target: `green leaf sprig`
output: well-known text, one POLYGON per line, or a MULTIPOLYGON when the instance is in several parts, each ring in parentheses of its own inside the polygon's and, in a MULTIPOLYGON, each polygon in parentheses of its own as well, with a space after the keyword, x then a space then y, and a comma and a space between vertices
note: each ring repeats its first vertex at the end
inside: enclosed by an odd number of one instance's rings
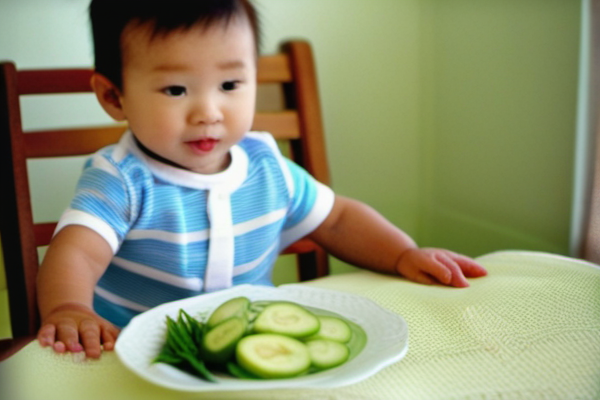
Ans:
POLYGON ((203 333, 203 324, 199 321, 192 317, 181 308, 176 321, 168 315, 166 320, 167 330, 166 341, 158 356, 152 362, 160 362, 173 365, 181 369, 185 369, 189 370, 200 377, 208 381, 213 382, 217 381, 215 377, 209 370, 200 357, 200 350, 203 333))

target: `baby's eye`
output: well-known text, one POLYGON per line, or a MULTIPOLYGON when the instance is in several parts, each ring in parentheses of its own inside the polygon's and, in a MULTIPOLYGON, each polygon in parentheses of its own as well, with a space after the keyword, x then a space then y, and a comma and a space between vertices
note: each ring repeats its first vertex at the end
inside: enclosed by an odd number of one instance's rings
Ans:
POLYGON ((187 93, 186 92, 186 88, 182 86, 170 86, 164 89, 163 88, 163 92, 169 96, 178 97, 182 96, 187 93))
POLYGON ((238 81, 226 81, 221 84, 221 89, 224 91, 230 91, 234 90, 238 88, 240 82, 238 81))

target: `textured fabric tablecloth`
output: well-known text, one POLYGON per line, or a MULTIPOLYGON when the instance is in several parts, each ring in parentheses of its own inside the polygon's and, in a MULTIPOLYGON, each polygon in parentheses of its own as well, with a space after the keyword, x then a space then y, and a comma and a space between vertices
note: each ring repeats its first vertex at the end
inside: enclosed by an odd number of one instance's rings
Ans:
POLYGON ((33 342, 14 356, 0 364, 0 399, 21 400, 68 400, 239 399, 315 400, 390 399, 569 399, 600 399, 600 267, 577 260, 543 253, 505 251, 482 256, 478 259, 489 271, 489 276, 472 280, 469 289, 426 286, 364 271, 327 277, 307 284, 318 287, 350 292, 369 298, 385 308, 403 316, 409 325, 409 351, 405 358, 363 381, 349 386, 326 390, 287 390, 197 393, 176 392, 156 386, 139 378, 123 366, 114 353, 105 353, 99 361, 79 361, 72 355, 57 355, 33 342))

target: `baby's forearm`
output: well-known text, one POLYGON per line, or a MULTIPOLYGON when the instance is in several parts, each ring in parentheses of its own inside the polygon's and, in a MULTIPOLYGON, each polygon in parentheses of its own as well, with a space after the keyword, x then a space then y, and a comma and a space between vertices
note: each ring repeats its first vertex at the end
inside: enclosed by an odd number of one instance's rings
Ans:
POLYGON ((336 201, 331 214, 326 220, 310 237, 320 244, 330 253, 336 257, 350 264, 384 273, 397 274, 396 266, 401 256, 406 250, 417 247, 415 242, 405 233, 391 223, 380 214, 370 207, 360 202, 347 198, 336 196, 336 201))
POLYGON ((47 266, 40 269, 40 273, 38 277, 38 303, 40 315, 42 321, 53 312, 68 304, 75 305, 79 305, 92 310, 92 301, 93 285, 88 284, 89 280, 85 278, 80 274, 78 280, 76 277, 62 274, 63 278, 58 278, 58 275, 42 273, 42 271, 54 271, 61 272, 60 269, 51 268, 47 266))
POLYGON ((59 307, 69 303, 81 305, 91 309, 93 298, 93 290, 98 280, 108 265, 112 252, 106 242, 94 232, 84 227, 78 226, 69 226, 60 231, 53 240, 47 252, 39 271, 37 284, 39 309, 42 320, 50 313, 59 307))

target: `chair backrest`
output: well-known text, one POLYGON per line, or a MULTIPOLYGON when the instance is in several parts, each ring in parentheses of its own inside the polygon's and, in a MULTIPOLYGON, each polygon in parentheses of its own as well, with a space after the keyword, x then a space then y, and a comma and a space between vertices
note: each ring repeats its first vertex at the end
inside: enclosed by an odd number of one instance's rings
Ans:
MULTIPOLYGON (((9 298, 11 325, 14 338, 36 334, 38 323, 35 289, 38 266, 37 247, 49 244, 56 222, 33 223, 26 159, 90 154, 106 145, 117 142, 127 126, 119 125, 85 128, 23 132, 19 97, 26 95, 91 92, 90 81, 92 69, 17 70, 13 62, 0 63, 0 135, 4 152, 1 158, 0 173, 4 196, 4 204, 0 219, 0 230, 9 298)), ((291 41, 284 44, 279 53, 260 57, 258 67, 258 85, 281 85, 285 105, 280 111, 256 112, 253 129, 271 132, 276 139, 288 141, 290 145, 290 156, 322 183, 329 184, 329 178, 315 68, 310 45, 303 41, 291 41)), ((299 280, 305 280, 328 274, 328 257, 323 250, 309 240, 301 240, 283 252, 298 254, 299 280)))

